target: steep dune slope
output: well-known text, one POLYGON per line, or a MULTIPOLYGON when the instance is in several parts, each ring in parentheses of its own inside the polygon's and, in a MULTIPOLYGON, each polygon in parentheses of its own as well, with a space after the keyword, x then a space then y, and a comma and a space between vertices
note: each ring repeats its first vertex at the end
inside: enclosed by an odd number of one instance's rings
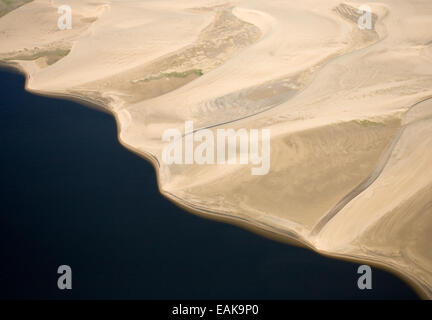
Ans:
POLYGON ((156 1, 70 1, 74 24, 72 30, 57 30, 59 1, 36 0, 0 17, 0 58, 21 68, 28 75, 27 88, 37 93, 67 95, 97 102, 116 116, 121 143, 153 162, 157 170, 160 190, 165 196, 195 213, 257 229, 307 246, 324 254, 378 264, 404 275, 425 297, 432 298, 432 258, 428 246, 431 239, 432 217, 431 111, 432 83, 432 3, 428 0, 395 0, 342 2, 337 0, 271 1, 252 0, 236 1, 197 0, 189 1, 166 0, 156 1), (215 136, 218 129, 269 129, 271 133, 270 166, 267 175, 251 175, 252 164, 167 164, 162 161, 163 150, 168 144, 161 138, 166 129, 177 129, 184 134, 184 121, 193 121, 196 133, 208 128, 215 136), (356 10, 366 3, 372 10, 372 29, 360 29, 357 22, 361 14, 356 10))

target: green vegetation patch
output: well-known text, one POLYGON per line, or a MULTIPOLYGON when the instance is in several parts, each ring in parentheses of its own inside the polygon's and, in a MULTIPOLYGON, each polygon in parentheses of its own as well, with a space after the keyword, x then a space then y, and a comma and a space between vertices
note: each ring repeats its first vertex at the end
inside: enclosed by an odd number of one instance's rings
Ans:
POLYGON ((354 121, 362 126, 366 127, 370 127, 382 125, 382 123, 378 122, 376 122, 368 120, 355 120, 357 121, 354 121))
POLYGON ((202 70, 198 69, 192 69, 182 72, 178 72, 162 73, 156 76, 153 76, 135 81, 136 82, 147 82, 155 80, 159 80, 165 78, 185 78, 189 76, 189 75, 193 75, 202 76, 203 74, 202 70))
POLYGON ((70 51, 71 50, 57 49, 55 50, 44 50, 32 53, 26 54, 20 54, 3 59, 6 61, 15 60, 23 60, 28 61, 35 60, 42 57, 45 57, 48 65, 50 65, 56 62, 67 55, 70 51))
POLYGON ((31 0, 0 0, 0 17, 6 14, 23 5, 27 3, 33 1, 31 0))

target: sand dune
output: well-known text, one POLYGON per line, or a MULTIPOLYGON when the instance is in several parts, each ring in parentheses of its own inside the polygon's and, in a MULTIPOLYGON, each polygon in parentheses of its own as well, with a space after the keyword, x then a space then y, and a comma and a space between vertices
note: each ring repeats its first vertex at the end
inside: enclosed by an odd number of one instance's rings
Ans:
POLYGON ((406 278, 425 298, 432 298, 432 256, 429 249, 432 223, 432 3, 428 0, 341 1, 337 0, 269 1, 252 0, 236 1, 196 0, 98 1, 74 0, 68 2, 73 11, 73 29, 60 31, 57 27, 59 1, 35 0, 0 17, 0 59, 21 68, 27 75, 27 89, 33 92, 73 96, 97 102, 115 115, 119 126, 119 138, 125 146, 152 161, 157 170, 160 190, 165 196, 195 213, 257 229, 311 248, 323 254, 373 263, 388 268, 406 278), (251 165, 167 165, 162 160, 162 150, 168 144, 160 139, 167 128, 177 128, 183 133, 185 120, 193 120, 196 130, 207 128, 213 132, 220 128, 271 129, 271 159, 269 174, 261 176, 251 175, 251 165), (360 29, 356 23, 360 16, 356 9, 365 4, 372 8, 372 29, 360 29))

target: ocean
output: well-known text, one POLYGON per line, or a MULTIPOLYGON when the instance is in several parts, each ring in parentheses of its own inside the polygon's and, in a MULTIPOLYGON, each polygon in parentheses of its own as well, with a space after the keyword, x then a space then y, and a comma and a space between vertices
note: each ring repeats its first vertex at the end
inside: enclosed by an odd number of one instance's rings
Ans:
POLYGON ((161 196, 157 188, 155 172, 150 163, 125 149, 118 143, 116 124, 112 116, 71 101, 43 97, 25 92, 23 75, 7 71, 0 71, 0 299, 418 299, 413 290, 400 279, 389 273, 373 268, 373 290, 359 290, 357 286, 357 264, 324 257, 307 249, 291 246, 265 238, 238 227, 201 218, 188 213, 161 196), (57 286, 57 267, 68 264, 72 270, 72 290, 59 290, 57 286))

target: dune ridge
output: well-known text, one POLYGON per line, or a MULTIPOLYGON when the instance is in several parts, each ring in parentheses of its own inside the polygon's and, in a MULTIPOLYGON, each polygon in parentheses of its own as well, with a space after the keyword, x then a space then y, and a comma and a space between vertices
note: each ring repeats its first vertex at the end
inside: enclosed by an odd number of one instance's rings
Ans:
POLYGON ((59 1, 35 0, 12 11, 0 18, 0 60, 14 65, 27 75, 26 89, 35 93, 79 98, 97 104, 115 116, 118 126, 118 138, 124 146, 151 161, 156 170, 160 192, 185 209, 203 216, 236 224, 297 245, 302 245, 325 255, 375 264, 392 271, 410 282, 423 297, 432 299, 432 257, 428 249, 432 225, 431 117, 432 113, 432 5, 428 0, 363 1, 307 0, 299 2, 246 0, 240 1, 193 0, 189 1, 102 1, 70 0, 74 24, 72 30, 56 30, 59 1), (271 129, 271 166, 268 175, 252 176, 248 165, 166 165, 161 159, 165 142, 160 139, 167 127, 183 130, 185 120, 193 120, 198 131, 206 128, 213 131, 222 128, 271 129), (371 30, 359 30, 357 9, 365 3, 373 9, 373 26, 371 30))

